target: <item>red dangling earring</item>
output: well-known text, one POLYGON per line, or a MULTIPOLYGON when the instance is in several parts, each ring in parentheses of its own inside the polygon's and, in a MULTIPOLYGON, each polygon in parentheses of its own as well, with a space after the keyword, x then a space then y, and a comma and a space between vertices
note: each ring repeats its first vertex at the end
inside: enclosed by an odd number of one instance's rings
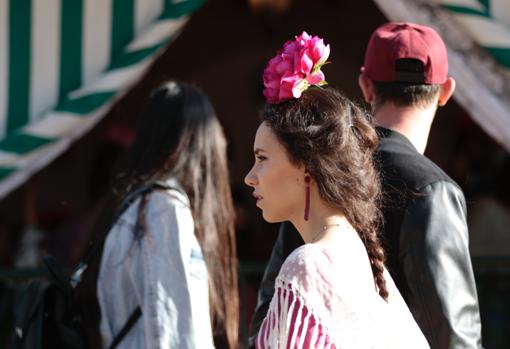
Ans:
POLYGON ((306 184, 306 190, 305 203, 304 220, 307 221, 308 221, 309 217, 310 203, 310 187, 311 177, 308 175, 306 175, 304 179, 304 180, 306 184))

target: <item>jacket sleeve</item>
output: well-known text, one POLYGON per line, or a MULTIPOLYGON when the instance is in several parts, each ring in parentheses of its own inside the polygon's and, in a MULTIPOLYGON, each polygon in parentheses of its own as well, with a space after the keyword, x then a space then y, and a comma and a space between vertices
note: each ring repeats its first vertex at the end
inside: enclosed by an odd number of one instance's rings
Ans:
POLYGON ((274 287, 275 280, 285 260, 293 250, 304 243, 299 235, 290 222, 285 222, 280 225, 278 236, 275 244, 273 248, 271 256, 267 265, 259 288, 257 305, 251 321, 249 333, 249 348, 255 348, 254 344, 256 336, 265 317, 274 294, 275 286, 274 287))
POLYGON ((469 251, 465 200, 460 188, 449 182, 441 181, 426 186, 411 200, 404 215, 401 228, 399 256, 407 287, 406 292, 402 292, 413 315, 433 349, 481 348, 481 327, 476 288, 469 251))
POLYGON ((171 201, 168 195, 160 193, 153 193, 147 205, 147 214, 146 218, 147 230, 140 243, 140 260, 133 274, 133 281, 142 312, 143 329, 146 348, 195 348, 192 317, 193 317, 190 292, 185 267, 186 255, 190 249, 180 237, 193 233, 193 222, 188 208, 171 201))

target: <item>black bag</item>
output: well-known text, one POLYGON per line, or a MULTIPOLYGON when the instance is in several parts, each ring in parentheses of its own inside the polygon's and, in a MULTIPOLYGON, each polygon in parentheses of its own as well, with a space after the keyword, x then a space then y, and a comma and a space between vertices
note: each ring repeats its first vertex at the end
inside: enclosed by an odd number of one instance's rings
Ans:
MULTIPOLYGON (((91 261, 102 253, 102 241, 96 241, 89 249, 77 268, 71 273, 65 271, 53 257, 45 257, 44 262, 45 266, 49 273, 49 280, 38 280, 31 283, 17 297, 14 308, 14 329, 12 339, 12 349, 44 349, 48 348, 71 349, 83 349, 89 347, 80 304, 75 295, 75 289, 91 261)), ((123 202, 112 225, 127 207, 139 196, 155 189, 178 189, 161 182, 154 182, 143 186, 130 193, 123 202)), ((137 307, 108 348, 112 349, 116 347, 142 314, 140 307, 137 307)))
MULTIPOLYGON (((73 298, 73 291, 69 283, 57 281, 52 276, 52 280, 44 280, 31 282, 26 289, 18 295, 14 309, 14 329, 13 348, 29 348, 33 349, 46 348, 58 348, 81 349, 87 347, 85 332, 78 310, 73 298)), ((49 256, 45 261, 45 265, 48 270, 55 269, 50 272, 58 274, 60 278, 64 278, 65 274, 59 270, 58 264, 49 256)))

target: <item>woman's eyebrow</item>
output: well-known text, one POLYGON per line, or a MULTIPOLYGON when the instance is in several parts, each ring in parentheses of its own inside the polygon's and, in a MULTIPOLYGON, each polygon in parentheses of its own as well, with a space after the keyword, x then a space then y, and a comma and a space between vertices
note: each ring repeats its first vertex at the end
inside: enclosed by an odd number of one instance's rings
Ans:
POLYGON ((257 148, 254 150, 254 154, 257 155, 262 152, 265 152, 265 150, 261 148, 257 148))

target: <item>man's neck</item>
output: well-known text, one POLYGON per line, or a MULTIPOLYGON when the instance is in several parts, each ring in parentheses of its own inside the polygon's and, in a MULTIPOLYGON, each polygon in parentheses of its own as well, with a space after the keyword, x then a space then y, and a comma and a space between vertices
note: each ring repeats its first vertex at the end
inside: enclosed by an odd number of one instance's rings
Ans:
POLYGON ((424 154, 426 148, 432 122, 437 108, 433 105, 426 109, 422 108, 397 106, 387 103, 375 108, 374 113, 375 121, 377 125, 400 133, 407 137, 420 154, 424 154))

